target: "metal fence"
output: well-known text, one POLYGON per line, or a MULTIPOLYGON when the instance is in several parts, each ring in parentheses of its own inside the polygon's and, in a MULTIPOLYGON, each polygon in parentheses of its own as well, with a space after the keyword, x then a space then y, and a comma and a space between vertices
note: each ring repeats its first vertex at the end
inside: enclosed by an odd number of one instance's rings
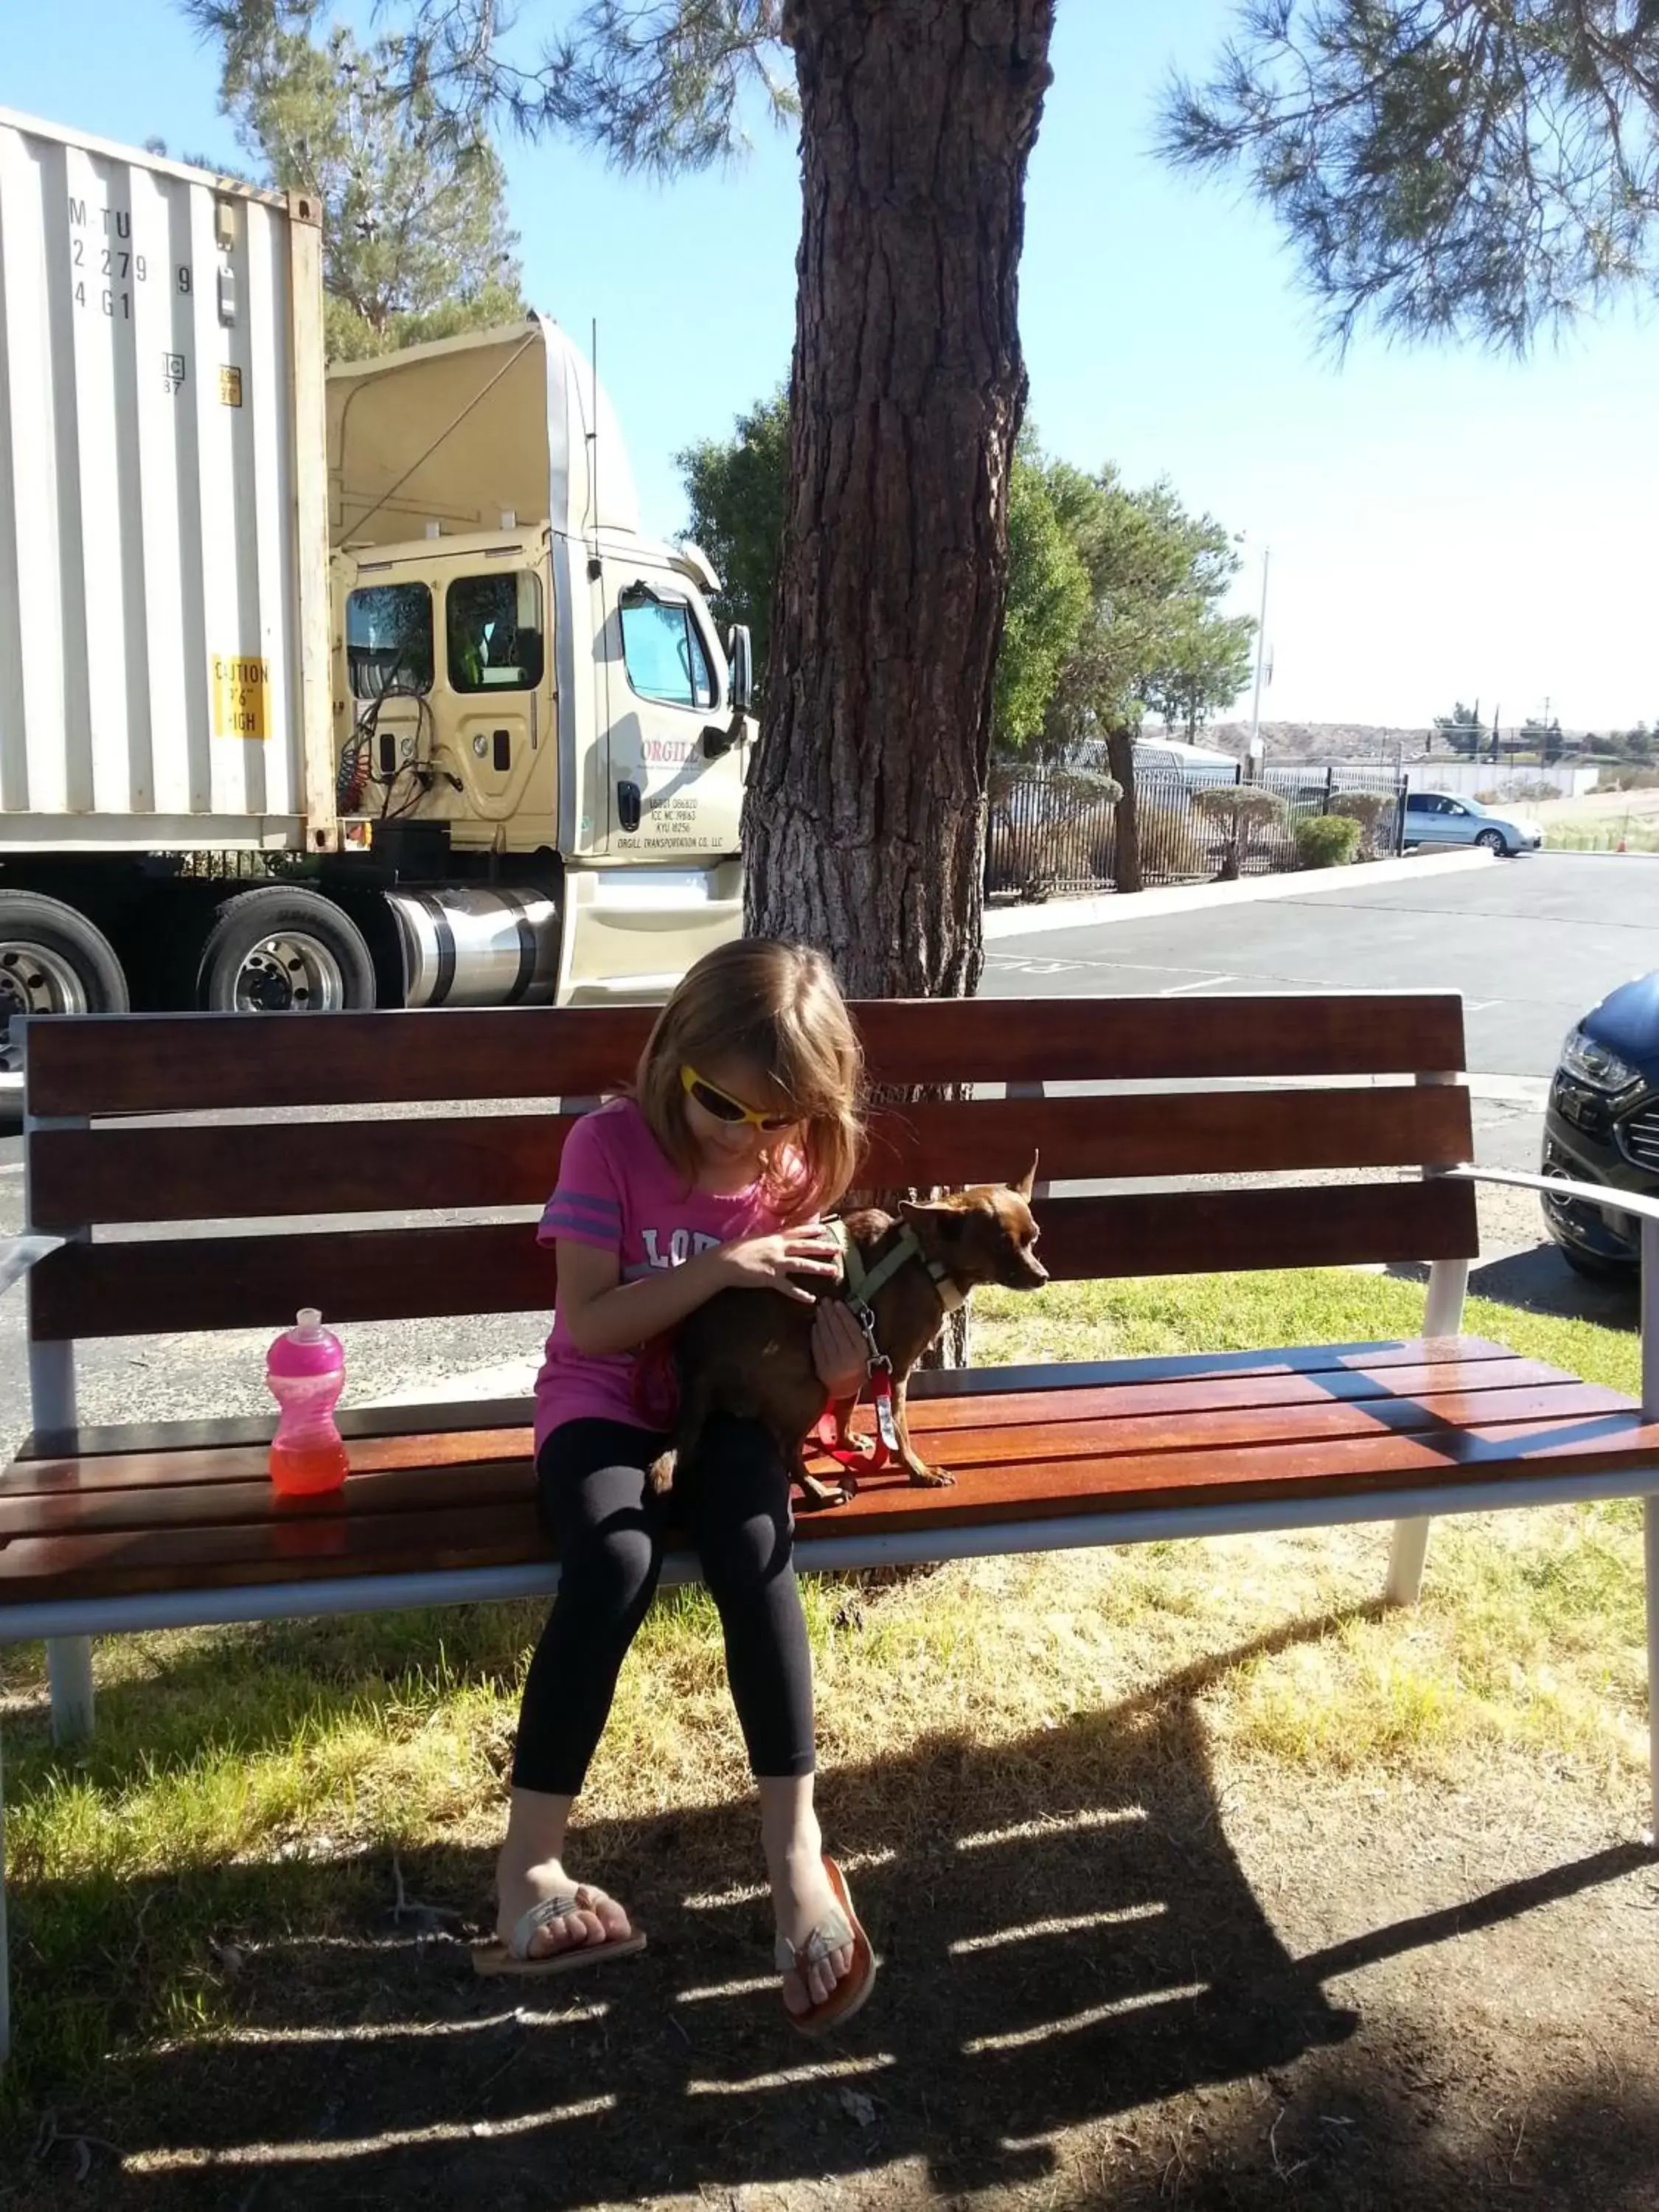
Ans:
MULTIPOLYGON (((1242 769, 1140 769, 1135 781, 1142 880, 1147 885, 1207 880, 1225 873, 1235 861, 1241 874, 1294 870, 1299 864, 1296 825, 1304 819, 1344 810, 1332 803, 1352 794, 1387 801, 1363 828, 1361 851, 1379 856, 1402 850, 1406 781, 1389 768, 1363 764, 1268 768, 1258 781, 1281 802, 1278 816, 1241 832, 1235 857, 1229 825, 1206 814, 1194 803, 1194 793, 1209 786, 1231 789, 1242 782, 1242 769)), ((1102 794, 1102 778, 1086 769, 994 770, 988 828, 987 893, 1030 896, 1114 888, 1117 880, 1118 807, 1102 794)))

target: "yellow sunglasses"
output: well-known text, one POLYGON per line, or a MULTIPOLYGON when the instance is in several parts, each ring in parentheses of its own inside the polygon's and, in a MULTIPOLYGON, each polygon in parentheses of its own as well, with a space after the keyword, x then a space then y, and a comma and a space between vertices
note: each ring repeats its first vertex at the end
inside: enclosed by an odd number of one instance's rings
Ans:
POLYGON ((684 1091, 712 1117, 727 1125, 747 1124, 768 1133, 775 1133, 790 1127, 800 1118, 797 1114, 768 1115, 751 1108, 702 1077, 694 1067, 687 1064, 681 1066, 680 1077, 684 1091))

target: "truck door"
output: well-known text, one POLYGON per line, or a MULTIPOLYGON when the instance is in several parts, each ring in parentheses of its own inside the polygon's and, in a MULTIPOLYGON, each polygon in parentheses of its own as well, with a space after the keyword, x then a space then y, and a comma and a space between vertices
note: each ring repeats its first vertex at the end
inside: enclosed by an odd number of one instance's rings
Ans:
POLYGON ((730 741, 726 673, 705 605, 673 570, 608 557, 604 563, 605 604, 605 693, 608 753, 609 853, 657 860, 733 854, 738 849, 746 746, 730 741))
POLYGON ((547 659, 543 580, 516 548, 511 562, 496 558, 487 569, 449 575, 444 591, 445 679, 453 702, 446 717, 452 759, 437 763, 459 775, 474 813, 485 819, 505 820, 518 811, 537 757, 548 740, 551 724, 545 682, 547 659))
POLYGON ((342 812, 348 817, 374 816, 408 795, 401 780, 422 752, 422 742, 434 676, 433 592, 425 580, 378 580, 386 564, 365 564, 357 573, 363 580, 347 598, 345 624, 347 668, 352 702, 352 738, 342 762, 338 787, 342 812))

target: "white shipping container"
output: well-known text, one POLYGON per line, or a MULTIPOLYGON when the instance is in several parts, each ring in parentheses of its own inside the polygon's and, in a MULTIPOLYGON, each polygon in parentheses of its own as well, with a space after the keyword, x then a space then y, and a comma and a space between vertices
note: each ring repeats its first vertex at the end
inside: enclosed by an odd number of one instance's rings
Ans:
POLYGON ((301 842, 325 842, 332 821, 319 231, 309 201, 265 192, 0 110, 0 845, 163 846, 301 842))

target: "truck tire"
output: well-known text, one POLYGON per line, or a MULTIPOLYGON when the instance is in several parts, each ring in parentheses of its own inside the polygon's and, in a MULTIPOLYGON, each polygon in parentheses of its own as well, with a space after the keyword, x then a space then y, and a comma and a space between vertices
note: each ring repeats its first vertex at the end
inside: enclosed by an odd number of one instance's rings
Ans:
POLYGON ((10 1036, 11 1018, 21 1015, 124 1012, 130 1004, 127 982, 117 955, 105 936, 71 906, 41 893, 0 888, 0 1072, 16 1073, 21 1060, 10 1036))
POLYGON ((374 964, 362 933, 343 910, 321 894, 301 885, 270 885, 234 896, 222 904, 203 948, 198 981, 198 1004, 209 1011, 258 1012, 372 1010, 376 1002, 374 964))

